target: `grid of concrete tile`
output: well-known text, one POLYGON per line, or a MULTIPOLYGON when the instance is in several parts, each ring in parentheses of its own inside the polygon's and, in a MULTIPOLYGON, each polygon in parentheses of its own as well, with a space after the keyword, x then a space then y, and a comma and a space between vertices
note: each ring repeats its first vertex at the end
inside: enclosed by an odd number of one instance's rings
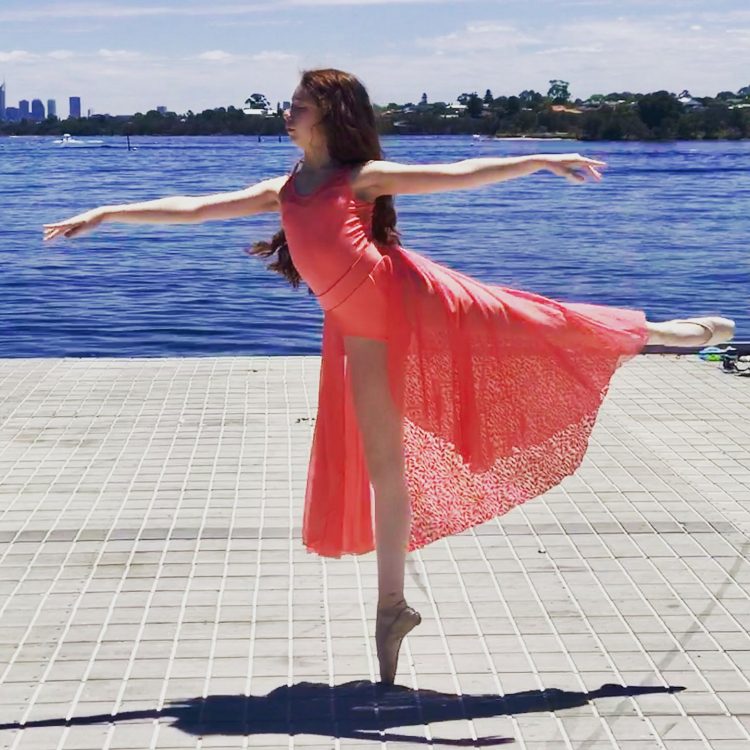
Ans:
POLYGON ((403 643, 396 688, 379 689, 374 644, 376 555, 324 560, 303 550, 299 530, 309 447, 315 418, 319 357, 0 360, 0 748, 25 748, 349 747, 488 746, 512 742, 521 749, 734 750, 750 748, 750 381, 690 356, 648 354, 637 357, 616 372, 581 469, 552 490, 493 521, 420 550, 408 557, 407 596, 424 621, 403 643))

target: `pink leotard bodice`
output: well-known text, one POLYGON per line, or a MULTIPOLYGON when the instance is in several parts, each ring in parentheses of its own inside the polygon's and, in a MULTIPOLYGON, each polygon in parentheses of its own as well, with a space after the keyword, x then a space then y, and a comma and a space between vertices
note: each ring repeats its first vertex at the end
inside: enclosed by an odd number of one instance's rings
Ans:
POLYGON ((320 297, 342 279, 359 259, 371 264, 383 257, 372 237, 372 217, 374 204, 357 198, 352 189, 349 179, 350 169, 345 167, 336 170, 329 178, 310 194, 304 195, 296 191, 295 177, 299 161, 280 191, 281 219, 291 257, 295 267, 316 296, 320 297))

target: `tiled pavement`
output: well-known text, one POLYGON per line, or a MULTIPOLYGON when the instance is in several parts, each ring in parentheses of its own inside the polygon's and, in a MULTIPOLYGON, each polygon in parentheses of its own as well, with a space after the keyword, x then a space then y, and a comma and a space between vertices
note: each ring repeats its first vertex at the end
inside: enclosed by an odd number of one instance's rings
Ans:
POLYGON ((396 689, 378 690, 374 648, 375 554, 330 560, 306 553, 300 542, 301 505, 317 397, 318 357, 0 360, 0 748, 360 747, 479 746, 511 745, 524 750, 624 748, 628 750, 748 750, 750 738, 750 381, 690 356, 646 354, 617 370, 582 467, 553 490, 482 526, 409 555, 406 596, 423 614, 423 622, 403 643, 396 689))

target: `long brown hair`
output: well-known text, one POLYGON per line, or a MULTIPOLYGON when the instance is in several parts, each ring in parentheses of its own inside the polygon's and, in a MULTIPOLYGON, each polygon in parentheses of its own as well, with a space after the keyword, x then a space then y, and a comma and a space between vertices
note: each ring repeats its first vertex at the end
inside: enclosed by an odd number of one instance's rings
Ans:
MULTIPOLYGON (((332 159, 346 166, 355 166, 370 160, 381 160, 383 155, 376 128, 374 111, 364 85, 353 75, 337 69, 328 68, 303 71, 300 85, 321 110, 321 126, 325 135, 328 151, 332 159)), ((264 257, 277 253, 277 259, 266 266, 269 270, 278 272, 286 278, 296 290, 302 278, 291 260, 283 227, 273 235, 270 241, 257 241, 248 249, 248 254, 264 257)), ((395 227, 397 219, 392 195, 380 195, 374 202, 372 222, 372 236, 374 241, 386 245, 398 243, 401 237, 395 227)))

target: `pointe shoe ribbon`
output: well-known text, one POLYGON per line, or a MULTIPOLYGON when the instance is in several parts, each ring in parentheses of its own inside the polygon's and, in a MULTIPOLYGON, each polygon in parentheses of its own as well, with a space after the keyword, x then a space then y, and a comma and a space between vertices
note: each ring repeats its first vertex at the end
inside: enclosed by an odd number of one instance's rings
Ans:
POLYGON ((693 323, 703 327, 708 333, 708 339, 702 343, 701 346, 707 346, 731 340, 734 336, 735 324, 733 320, 717 316, 710 316, 708 317, 696 317, 684 319, 673 319, 671 322, 677 323, 682 322, 693 323))
POLYGON ((398 655, 403 638, 415 627, 421 623, 421 614, 409 605, 403 600, 390 608, 378 609, 377 615, 376 634, 376 648, 380 671, 381 682, 385 684, 393 684, 397 669, 398 655))

